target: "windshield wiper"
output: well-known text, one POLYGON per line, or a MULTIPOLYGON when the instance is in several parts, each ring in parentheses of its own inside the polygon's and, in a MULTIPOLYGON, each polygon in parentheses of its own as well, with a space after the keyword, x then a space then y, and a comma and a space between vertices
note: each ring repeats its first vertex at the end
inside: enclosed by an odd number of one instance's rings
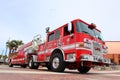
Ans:
POLYGON ((81 31, 88 34, 90 34, 86 31, 81 31))
POLYGON ((102 40, 102 38, 98 36, 95 37, 99 39, 102 40))
POLYGON ((101 37, 98 37, 98 39, 102 40, 101 37))

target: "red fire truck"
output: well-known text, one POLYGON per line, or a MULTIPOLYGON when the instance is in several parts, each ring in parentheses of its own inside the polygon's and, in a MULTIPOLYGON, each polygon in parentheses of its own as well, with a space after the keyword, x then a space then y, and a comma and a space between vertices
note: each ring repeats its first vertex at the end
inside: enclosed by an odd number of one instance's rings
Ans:
POLYGON ((13 53, 9 54, 9 67, 11 67, 14 65, 19 65, 24 68, 28 66, 28 67, 32 69, 36 69, 40 66, 39 65, 47 67, 50 70, 58 72, 61 72, 65 70, 65 68, 72 69, 76 69, 81 73, 86 73, 92 68, 90 67, 99 66, 103 66, 109 64, 110 64, 110 60, 105 58, 105 53, 107 53, 107 48, 103 39, 101 35, 101 31, 97 29, 95 25, 91 23, 92 24, 89 24, 80 19, 76 19, 52 31, 49 31, 49 28, 46 28, 47 38, 46 36, 46 41, 43 41, 41 37, 41 36, 38 35, 34 37, 34 39, 30 42, 19 47, 15 53, 13 53))

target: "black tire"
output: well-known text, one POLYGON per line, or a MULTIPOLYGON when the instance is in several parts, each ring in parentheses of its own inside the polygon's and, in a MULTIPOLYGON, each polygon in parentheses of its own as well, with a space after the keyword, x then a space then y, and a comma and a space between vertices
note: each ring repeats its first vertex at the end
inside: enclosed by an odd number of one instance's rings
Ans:
POLYGON ((21 65, 22 68, 26 68, 28 66, 26 65, 21 65))
POLYGON ((33 62, 33 57, 31 57, 29 61, 29 64, 28 65, 30 69, 38 69, 39 65, 39 64, 33 62))
POLYGON ((51 70, 50 64, 48 63, 47 62, 46 66, 49 71, 51 70))
POLYGON ((12 61, 10 59, 9 66, 9 67, 13 67, 12 61))
POLYGON ((79 73, 84 74, 88 72, 91 68, 92 67, 81 67, 81 65, 78 69, 79 73))
POLYGON ((62 54, 58 53, 57 53, 53 55, 52 55, 50 59, 50 68, 52 71, 59 72, 63 72, 65 70, 66 64, 64 60, 63 61, 63 57, 62 54), (57 63, 57 61, 58 61, 58 62, 57 63))

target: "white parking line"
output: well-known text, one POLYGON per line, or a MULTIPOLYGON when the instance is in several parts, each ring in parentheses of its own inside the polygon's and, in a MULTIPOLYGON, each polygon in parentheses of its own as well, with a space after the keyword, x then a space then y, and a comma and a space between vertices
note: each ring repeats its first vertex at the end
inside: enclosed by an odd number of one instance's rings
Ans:
POLYGON ((110 76, 119 77, 120 75, 120 74, 103 74, 106 76, 110 76))
POLYGON ((102 80, 102 77, 101 79, 97 78, 98 79, 88 78, 83 79, 86 80, 102 80))
POLYGON ((62 73, 50 72, 45 72, 41 71, 43 72, 33 71, 23 71, 11 70, 0 70, 0 73, 11 73, 24 74, 64 74, 66 73, 62 73))
POLYGON ((117 71, 94 71, 89 73, 96 73, 102 76, 117 76, 115 77, 120 76, 120 74, 116 74, 116 73, 120 73, 120 70, 115 70, 117 71))
POLYGON ((120 70, 117 70, 113 71, 93 71, 90 73, 116 73, 120 72, 120 70))

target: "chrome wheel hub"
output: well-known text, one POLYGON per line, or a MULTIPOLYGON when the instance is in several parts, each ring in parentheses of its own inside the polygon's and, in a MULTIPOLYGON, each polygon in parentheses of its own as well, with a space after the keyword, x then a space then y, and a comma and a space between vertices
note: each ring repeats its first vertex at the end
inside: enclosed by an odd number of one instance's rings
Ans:
POLYGON ((53 68, 57 69, 59 67, 60 61, 58 57, 55 57, 53 60, 52 64, 53 68))

